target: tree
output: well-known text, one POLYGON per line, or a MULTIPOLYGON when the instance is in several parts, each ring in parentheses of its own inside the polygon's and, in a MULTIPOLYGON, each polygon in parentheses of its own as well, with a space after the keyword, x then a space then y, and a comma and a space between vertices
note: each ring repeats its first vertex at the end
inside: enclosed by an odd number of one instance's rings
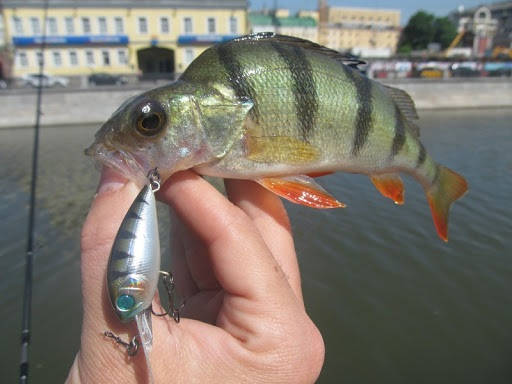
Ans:
POLYGON ((444 49, 448 47, 455 37, 457 33, 456 27, 451 20, 447 17, 442 17, 436 19, 434 23, 435 28, 435 32, 434 41, 440 43, 442 48, 444 49))
POLYGON ((403 30, 399 45, 399 52, 404 53, 408 53, 412 50, 426 49, 429 43, 438 42, 444 50, 449 45, 456 35, 456 28, 448 17, 436 18, 434 15, 422 10, 420 10, 413 15, 409 20, 407 25, 403 30))

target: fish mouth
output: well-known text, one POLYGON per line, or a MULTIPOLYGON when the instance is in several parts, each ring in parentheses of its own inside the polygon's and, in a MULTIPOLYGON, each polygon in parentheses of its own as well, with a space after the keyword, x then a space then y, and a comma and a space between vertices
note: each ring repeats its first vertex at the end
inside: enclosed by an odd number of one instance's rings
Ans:
POLYGON ((111 168, 132 181, 139 185, 143 185, 147 183, 147 175, 149 171, 149 168, 140 157, 121 149, 110 147, 102 143, 95 142, 84 151, 86 155, 93 158, 97 165, 111 168))

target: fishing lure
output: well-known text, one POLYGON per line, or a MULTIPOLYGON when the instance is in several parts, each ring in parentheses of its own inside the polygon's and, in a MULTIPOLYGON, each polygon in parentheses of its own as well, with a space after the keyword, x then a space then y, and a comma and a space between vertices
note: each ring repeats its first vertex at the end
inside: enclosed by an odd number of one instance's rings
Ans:
POLYGON ((143 347, 148 365, 150 368, 149 357, 153 341, 151 314, 161 316, 169 314, 175 321, 179 323, 179 310, 174 307, 173 299, 174 283, 171 273, 160 271, 160 263, 161 259, 156 204, 154 193, 160 189, 160 179, 156 169, 148 173, 149 183, 144 186, 133 202, 124 218, 116 236, 109 259, 107 269, 107 283, 110 300, 114 311, 122 322, 136 321, 139 335, 134 337, 130 342, 125 342, 110 331, 106 331, 104 335, 115 340, 119 344, 125 346, 129 355, 133 356, 137 353, 139 345, 138 337, 143 347), (154 313, 151 304, 156 293, 160 274, 163 276, 163 282, 169 296, 170 307, 162 314, 154 313))

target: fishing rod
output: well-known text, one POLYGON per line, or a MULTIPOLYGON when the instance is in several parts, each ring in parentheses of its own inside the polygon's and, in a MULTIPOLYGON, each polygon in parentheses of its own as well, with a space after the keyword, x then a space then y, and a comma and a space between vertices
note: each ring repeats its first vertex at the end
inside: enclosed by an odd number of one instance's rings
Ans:
POLYGON ((44 56, 46 46, 47 26, 47 19, 49 4, 49 0, 45 0, 43 7, 43 30, 40 48, 41 52, 39 63, 39 75, 37 91, 35 124, 34 129, 33 149, 32 158, 32 169, 27 237, 24 291, 21 334, 21 346, 20 371, 19 380, 20 384, 28 384, 29 362, 29 351, 31 331, 31 315, 32 293, 34 245, 35 208, 36 200, 36 193, 38 166, 39 138, 41 111, 44 65, 45 61, 44 56))

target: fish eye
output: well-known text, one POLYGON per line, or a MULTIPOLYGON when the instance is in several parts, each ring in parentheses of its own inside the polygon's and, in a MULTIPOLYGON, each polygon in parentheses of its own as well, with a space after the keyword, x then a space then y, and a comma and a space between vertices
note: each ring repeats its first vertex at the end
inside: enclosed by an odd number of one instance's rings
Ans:
POLYGON ((161 105, 154 101, 146 101, 137 108, 136 113, 137 113, 136 120, 136 128, 138 132, 144 136, 153 136, 161 132, 165 125, 166 120, 165 117, 165 113, 161 105))

